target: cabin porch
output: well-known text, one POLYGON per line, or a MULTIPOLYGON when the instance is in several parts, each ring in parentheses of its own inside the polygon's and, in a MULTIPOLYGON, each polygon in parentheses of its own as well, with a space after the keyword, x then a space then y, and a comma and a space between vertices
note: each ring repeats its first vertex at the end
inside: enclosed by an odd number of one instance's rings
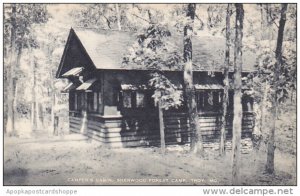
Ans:
MULTIPOLYGON (((110 146, 117 147, 157 146, 161 145, 160 144, 159 123, 157 107, 146 108, 147 101, 143 108, 136 107, 141 104, 136 104, 134 108, 132 103, 140 100, 136 98, 137 93, 133 91, 130 94, 131 100, 131 108, 128 103, 124 103, 126 98, 124 92, 119 100, 118 115, 111 115, 112 106, 105 109, 103 114, 82 110, 70 110, 69 114, 70 122, 70 132, 81 133, 110 146), (111 113, 106 116, 105 113, 111 113), (127 105, 124 109, 124 104, 127 105)), ((204 143, 211 143, 218 142, 220 138, 220 129, 221 111, 217 105, 223 101, 216 98, 219 91, 212 91, 216 99, 206 107, 207 102, 210 97, 205 95, 204 91, 198 91, 196 96, 200 126, 204 143)), ((186 144, 190 142, 190 132, 188 132, 188 126, 187 115, 183 107, 178 109, 171 109, 164 112, 165 136, 166 144, 186 144)), ((253 117, 252 106, 247 99, 243 99, 243 123, 242 138, 247 138, 251 137, 253 128, 253 117)), ((231 102, 233 94, 230 93, 229 105, 228 110, 226 132, 227 140, 230 141, 232 136, 232 123, 233 119, 231 102)), ((87 103, 91 102, 96 103, 89 98, 91 96, 86 96, 88 101, 87 103)), ((99 97, 93 94, 93 97, 99 99, 99 97)), ((92 105, 86 108, 92 109, 92 105)))
MULTIPOLYGON (((140 71, 107 71, 96 73, 84 82, 80 82, 76 85, 71 85, 66 89, 69 94, 69 106, 70 132, 82 133, 103 143, 118 147, 153 146, 160 146, 159 118, 158 109, 152 97, 154 90, 147 86, 148 77, 148 72, 140 71)), ((203 141, 209 143, 219 141, 220 137, 220 132, 223 97, 222 74, 218 73, 213 77, 209 76, 206 72, 201 73, 196 73, 194 78, 197 108, 203 141)), ((163 116, 165 127, 165 136, 166 144, 185 144, 189 143, 191 134, 188 130, 187 109, 184 103, 182 107, 165 110, 163 116)), ((253 101, 251 97, 243 96, 242 100, 243 112, 242 137, 250 137, 254 126, 253 115, 253 101)), ((226 132, 227 138, 230 141, 232 136, 233 106, 233 90, 229 90, 229 97, 226 132)), ((181 86, 182 82, 182 72, 167 72, 168 76, 176 86, 181 86)))

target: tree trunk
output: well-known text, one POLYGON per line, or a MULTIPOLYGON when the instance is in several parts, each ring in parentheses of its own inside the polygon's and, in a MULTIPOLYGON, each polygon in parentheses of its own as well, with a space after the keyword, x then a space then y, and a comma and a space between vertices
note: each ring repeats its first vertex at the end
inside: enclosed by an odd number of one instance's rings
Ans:
MULTIPOLYGON (((14 94, 14 110, 16 111, 17 104, 18 98, 18 79, 19 78, 15 77, 15 82, 14 87, 15 85, 14 94)), ((19 48, 18 46, 17 53, 17 57, 16 66, 15 64, 16 68, 19 68, 21 57, 23 46, 22 44, 19 48)))
POLYGON ((269 174, 273 174, 274 172, 274 162, 275 142, 275 133, 277 116, 278 108, 277 94, 278 84, 280 72, 280 68, 282 64, 282 49, 284 30, 286 20, 286 16, 287 4, 282 4, 280 21, 279 22, 279 27, 278 31, 277 44, 275 54, 276 58, 275 69, 273 85, 274 85, 274 93, 272 101, 272 109, 271 118, 272 126, 270 130, 269 137, 268 145, 266 170, 269 174))
POLYGON ((271 33, 272 33, 271 30, 270 26, 269 11, 269 5, 267 4, 260 4, 261 18, 261 40, 270 40, 272 38, 271 33))
MULTIPOLYGON (((54 130, 55 124, 54 120, 55 120, 54 118, 55 114, 55 110, 54 112, 56 105, 56 100, 55 100, 56 98, 54 90, 54 88, 52 88, 52 94, 51 99, 52 97, 51 102, 51 121, 50 132, 54 134, 54 130)), ((54 85, 51 86, 54 87, 54 85)))
POLYGON ((32 92, 32 96, 33 114, 32 119, 33 117, 32 124, 32 131, 36 131, 38 127, 37 125, 38 123, 38 107, 36 99, 36 66, 34 58, 33 61, 33 81, 32 92))
POLYGON ((31 114, 31 127, 32 131, 36 131, 37 129, 37 115, 38 109, 37 111, 36 93, 36 64, 35 59, 33 55, 33 51, 31 46, 28 40, 27 42, 28 48, 30 55, 30 62, 32 71, 33 81, 31 92, 32 99, 31 114))
POLYGON ((160 100, 158 102, 159 118, 160 133, 161 149, 162 153, 165 153, 165 137, 164 126, 163 111, 162 104, 160 100))
POLYGON ((269 86, 267 82, 265 82, 264 85, 264 90, 261 105, 260 103, 261 107, 260 105, 261 109, 260 108, 261 112, 260 125, 260 132, 262 135, 265 125, 265 120, 266 112, 266 108, 268 89, 269 86))
POLYGON ((241 100, 242 94, 241 90, 242 84, 241 78, 242 66, 242 48, 243 28, 244 10, 242 4, 235 4, 236 10, 236 22, 235 26, 236 30, 235 40, 234 53, 234 109, 232 141, 232 185, 236 185, 240 183, 240 146, 242 126, 242 107, 241 100))
MULTIPOLYGON (((55 82, 55 78, 53 76, 53 70, 51 69, 50 73, 51 85, 50 83, 51 100, 51 117, 50 128, 50 133, 54 135, 55 131, 55 117, 56 99, 55 88, 54 84, 55 82)), ((53 55, 53 51, 55 51, 48 46, 46 49, 47 50, 47 54, 49 59, 49 66, 53 65, 52 64, 52 60, 51 56, 53 55)))
POLYGON ((16 4, 12 4, 11 6, 12 10, 11 23, 12 27, 11 28, 11 40, 10 53, 9 67, 7 81, 8 79, 8 87, 7 104, 8 108, 7 123, 5 132, 11 135, 15 135, 15 121, 14 116, 15 112, 14 107, 14 102, 15 96, 14 98, 15 82, 15 76, 16 56, 16 27, 16 4))
POLYGON ((199 153, 202 154, 203 152, 202 138, 200 130, 200 126, 198 120, 198 115, 196 103, 195 98, 195 91, 193 83, 193 79, 192 56, 192 44, 191 37, 193 33, 193 23, 195 15, 196 5, 197 4, 189 4, 188 7, 187 14, 187 18, 188 16, 190 20, 188 23, 184 28, 184 64, 185 62, 184 69, 184 85, 185 97, 187 102, 188 112, 189 127, 189 131, 191 134, 191 152, 195 153, 199 153))
POLYGON ((119 4, 115 4, 116 9, 117 19, 118 30, 121 31, 121 20, 120 22, 121 18, 120 17, 119 4))
MULTIPOLYGON (((54 90, 54 88, 53 88, 52 87, 52 92, 51 107, 51 121, 50 132, 54 134, 55 132, 55 117, 54 119, 55 115, 55 110, 54 112, 56 105, 56 100, 55 100, 56 98, 54 90)), ((54 87, 54 84, 53 86, 54 87)))
POLYGON ((225 154, 225 150, 226 132, 226 118, 227 114, 228 98, 229 80, 228 75, 230 59, 230 24, 231 8, 230 4, 228 4, 226 18, 226 45, 225 58, 224 75, 224 79, 223 83, 224 83, 223 103, 223 111, 221 121, 221 126, 220 131, 221 129, 220 148, 220 154, 221 156, 225 154))
POLYGON ((39 124, 40 122, 39 127, 39 129, 44 130, 44 112, 43 105, 40 101, 40 103, 38 103, 38 112, 39 116, 38 114, 39 118, 38 117, 39 120, 39 124))

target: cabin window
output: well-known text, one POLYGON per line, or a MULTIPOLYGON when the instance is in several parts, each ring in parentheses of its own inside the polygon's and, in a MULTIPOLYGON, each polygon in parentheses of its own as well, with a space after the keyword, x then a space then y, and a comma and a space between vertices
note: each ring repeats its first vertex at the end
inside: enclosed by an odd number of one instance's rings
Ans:
POLYGON ((147 101, 147 97, 145 93, 146 92, 136 91, 131 91, 127 90, 129 91, 123 91, 122 95, 121 93, 120 96, 120 101, 122 101, 122 104, 123 108, 145 108, 147 104, 147 102, 151 102, 148 100, 147 101))
POLYGON ((101 92, 98 92, 98 104, 101 105, 102 103, 102 96, 101 92))
POLYGON ((88 111, 95 112, 97 112, 100 107, 100 106, 102 102, 101 97, 101 93, 95 92, 88 92, 87 95, 87 99, 88 111))
POLYGON ((136 104, 137 108, 141 108, 145 107, 145 94, 142 92, 136 92, 136 104))
POLYGON ((126 108, 131 108, 132 106, 132 98, 131 91, 124 91, 123 94, 123 107, 126 108))
POLYGON ((249 96, 244 96, 242 99, 242 103, 243 111, 249 112, 253 111, 253 98, 252 98, 249 96))
POLYGON ((100 92, 98 92, 98 112, 101 113, 103 112, 101 110, 102 106, 101 108, 102 104, 102 93, 100 92))
POLYGON ((97 111, 98 107, 98 94, 99 93, 95 92, 93 94, 93 111, 97 111))
POLYGON ((88 109, 87 107, 88 111, 93 111, 93 93, 89 92, 87 94, 87 103, 88 109))
POLYGON ((234 98, 233 100, 234 96, 234 91, 233 90, 229 90, 228 94, 229 98, 228 96, 229 102, 228 106, 228 110, 231 114, 233 112, 234 98))
POLYGON ((74 110, 77 110, 78 108, 77 102, 78 100, 77 101, 78 97, 78 95, 75 91, 74 93, 74 110))
POLYGON ((74 109, 76 110, 80 110, 79 111, 83 109, 84 105, 84 95, 85 97, 84 93, 80 92, 76 92, 78 93, 75 93, 75 102, 74 107, 75 105, 74 109))
POLYGON ((154 98, 152 98, 152 95, 155 93, 152 91, 146 91, 145 94, 145 107, 154 108, 155 108, 154 98))
POLYGON ((87 102, 86 104, 87 100, 87 94, 83 92, 79 94, 81 95, 80 98, 81 96, 80 104, 81 102, 80 109, 80 110, 84 110, 85 109, 87 105, 86 106, 87 102))
POLYGON ((196 92, 196 94, 197 108, 199 112, 219 112, 221 109, 222 102, 222 98, 223 94, 222 91, 214 90, 208 90, 204 91, 205 90, 196 92))
POLYGON ((69 95, 69 109, 72 110, 70 111, 75 110, 75 94, 77 93, 73 92, 70 92, 69 95))

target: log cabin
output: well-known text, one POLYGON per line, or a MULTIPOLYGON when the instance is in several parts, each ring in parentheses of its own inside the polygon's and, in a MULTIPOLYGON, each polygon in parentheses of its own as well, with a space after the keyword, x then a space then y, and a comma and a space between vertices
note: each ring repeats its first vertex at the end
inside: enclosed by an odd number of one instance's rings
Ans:
MULTIPOLYGON (((158 146, 160 141, 158 111, 152 97, 154 90, 148 87, 149 73, 153 71, 137 65, 123 65, 123 57, 129 48, 136 40, 136 36, 129 32, 121 31, 80 28, 71 28, 69 34, 55 78, 67 78, 69 83, 61 92, 69 94, 69 124, 70 132, 81 133, 110 146, 119 147, 158 146)), ((193 36, 193 77, 195 89, 197 107, 202 134, 204 142, 214 142, 220 140, 220 121, 222 112, 223 74, 225 39, 221 37, 205 36, 193 36)), ((187 119, 186 106, 178 108, 173 108, 164 111, 165 136, 166 144, 186 144, 190 142, 190 134, 188 130, 189 123, 187 119)), ((253 99, 245 94, 242 98, 243 113, 242 124, 242 137, 250 137, 254 127, 253 114, 253 99)), ((243 68, 242 77, 246 76, 254 70, 255 56, 251 51, 243 51, 243 68)), ((169 68, 161 70, 175 85, 182 86, 183 82, 183 70, 169 68)), ((231 86, 229 93, 229 101, 226 128, 227 140, 231 139, 233 115, 233 91, 231 86)), ((174 37, 174 45, 183 50, 183 38, 174 37)), ((228 73, 231 82, 233 74, 232 70, 228 73)), ((243 86, 243 91, 249 89, 243 86)))

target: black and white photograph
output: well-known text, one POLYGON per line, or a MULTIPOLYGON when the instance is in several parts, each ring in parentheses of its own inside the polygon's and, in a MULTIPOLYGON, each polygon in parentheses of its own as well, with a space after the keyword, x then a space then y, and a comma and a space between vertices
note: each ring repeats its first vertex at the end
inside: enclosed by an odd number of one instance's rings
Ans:
POLYGON ((197 2, 171 3, 19 3, 3 3, 3 91, 3 186, 99 186, 103 185, 152 186, 297 186, 297 3, 235 3, 227 2, 210 4, 197 2))

